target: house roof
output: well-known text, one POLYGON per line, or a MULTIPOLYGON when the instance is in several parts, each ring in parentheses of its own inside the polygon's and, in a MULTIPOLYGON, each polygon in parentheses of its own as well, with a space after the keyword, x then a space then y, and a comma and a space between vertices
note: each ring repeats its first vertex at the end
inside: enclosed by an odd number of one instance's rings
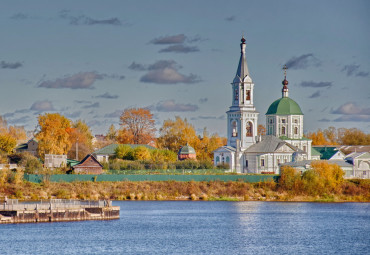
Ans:
POLYGON ((320 152, 313 147, 311 147, 311 156, 321 156, 320 152))
POLYGON ((353 165, 343 160, 308 160, 304 160, 302 161, 290 162, 282 163, 281 166, 285 166, 300 167, 305 167, 308 165, 310 166, 312 162, 320 162, 324 161, 330 164, 335 164, 341 167, 353 167, 353 165))
POLYGON ((346 160, 347 159, 353 158, 351 159, 360 158, 370 158, 370 153, 366 152, 353 152, 346 156, 346 160))
POLYGON ((267 136, 262 136, 262 141, 259 142, 249 147, 245 152, 249 153, 252 152, 265 153, 274 152, 280 148, 285 145, 289 147, 294 151, 302 153, 304 153, 305 152, 292 145, 272 135, 265 135, 267 136))
POLYGON ((71 166, 72 167, 80 163, 80 161, 72 159, 67 159, 67 165, 71 166))
POLYGON ((320 159, 327 160, 329 159, 337 153, 338 151, 337 147, 333 146, 327 146, 323 147, 313 146, 314 149, 320 153, 320 159))
POLYGON ((223 146, 221 147, 220 147, 213 151, 213 153, 218 152, 234 152, 237 150, 233 147, 229 146, 223 146))
POLYGON ((128 145, 133 149, 140 146, 143 146, 149 149, 157 149, 153 147, 153 146, 141 144, 110 144, 92 153, 94 155, 114 155, 115 153, 116 148, 120 145, 128 145))
MULTIPOLYGON (((93 162, 97 164, 101 167, 103 167, 100 163, 92 154, 88 154, 79 164, 74 165, 74 167, 80 167, 84 166, 85 167, 84 163, 89 159, 91 158, 93 162)), ((87 165, 86 167, 88 167, 87 165)))

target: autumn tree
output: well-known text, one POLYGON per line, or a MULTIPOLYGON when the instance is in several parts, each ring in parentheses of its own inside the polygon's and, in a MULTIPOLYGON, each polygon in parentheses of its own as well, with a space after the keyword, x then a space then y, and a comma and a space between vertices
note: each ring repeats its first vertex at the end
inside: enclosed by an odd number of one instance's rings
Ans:
POLYGON ((340 144, 345 145, 370 145, 370 134, 367 134, 360 130, 356 128, 353 128, 349 129, 341 129, 338 135, 339 136, 338 139, 340 144))
POLYGON ((199 139, 193 126, 189 123, 188 123, 187 119, 183 119, 177 115, 174 120, 169 119, 164 121, 163 126, 159 129, 160 134, 157 140, 157 144, 158 148, 167 149, 172 151, 177 152, 181 146, 188 144, 194 148, 197 148, 199 145, 199 139))
POLYGON ((336 129, 335 127, 330 127, 323 130, 319 129, 315 132, 308 133, 306 137, 313 140, 312 145, 335 145, 339 144, 344 145, 370 145, 370 134, 367 134, 360 130, 356 128, 346 129, 348 128, 340 128, 336 129))
POLYGON ((202 137, 199 137, 199 142, 194 145, 197 146, 193 148, 197 151, 197 159, 202 160, 212 160, 213 158, 213 151, 222 146, 226 145, 227 141, 227 139, 219 136, 217 133, 210 136, 209 136, 206 128, 204 128, 203 135, 202 137))
POLYGON ((258 136, 262 136, 266 135, 266 129, 264 125, 260 124, 259 123, 257 130, 257 132, 258 136))
POLYGON ((47 113, 43 115, 39 115, 38 120, 38 131, 35 138, 39 141, 38 148, 39 157, 44 158, 45 154, 67 154, 71 147, 70 135, 71 121, 65 117, 57 113, 47 113))
POLYGON ((111 126, 110 126, 108 131, 106 135, 106 138, 111 141, 116 141, 117 137, 117 131, 114 125, 112 123, 111 126))
POLYGON ((329 141, 325 138, 324 132, 320 129, 319 129, 315 132, 309 133, 305 136, 308 136, 306 137, 312 140, 312 145, 329 145, 329 141))
POLYGON ((9 134, 6 133, 2 134, 0 132, 0 153, 7 153, 7 154, 11 153, 14 149, 16 147, 17 143, 16 139, 9 134))
POLYGON ((91 153, 93 149, 92 146, 92 140, 93 136, 92 136, 90 128, 86 123, 86 122, 82 120, 78 120, 72 123, 72 127, 68 129, 70 144, 71 142, 71 148, 68 152, 68 158, 76 158, 77 160, 84 158, 87 154, 91 153), (76 152, 78 148, 78 153, 77 158, 76 157, 76 152))
POLYGON ((141 108, 128 108, 130 109, 125 109, 120 117, 120 121, 121 129, 119 130, 117 139, 119 143, 142 144, 147 144, 155 140, 155 136, 154 138, 155 132, 155 122, 153 118, 153 114, 151 113, 149 109, 141 108))

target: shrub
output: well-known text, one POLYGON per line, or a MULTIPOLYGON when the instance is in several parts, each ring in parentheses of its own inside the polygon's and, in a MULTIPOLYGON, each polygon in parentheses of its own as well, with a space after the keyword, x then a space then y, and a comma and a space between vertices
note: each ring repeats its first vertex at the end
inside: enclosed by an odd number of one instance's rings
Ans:
POLYGON ((279 180, 279 186, 283 189, 287 191, 292 191, 296 193, 300 192, 301 190, 302 182, 300 173, 299 173, 292 167, 288 166, 284 166, 281 170, 281 176, 279 180))
POLYGON ((216 168, 219 169, 230 169, 230 165, 227 163, 221 163, 217 165, 216 168))
POLYGON ((20 165, 24 167, 25 169, 25 173, 31 174, 35 174, 38 173, 43 170, 43 165, 41 161, 39 159, 28 153, 24 153, 20 162, 20 165))
POLYGON ((133 160, 147 160, 151 159, 151 155, 149 149, 143 146, 137 146, 133 151, 133 160))
POLYGON ((120 145, 115 149, 116 157, 120 159, 131 160, 133 159, 133 152, 134 152, 130 145, 120 145))

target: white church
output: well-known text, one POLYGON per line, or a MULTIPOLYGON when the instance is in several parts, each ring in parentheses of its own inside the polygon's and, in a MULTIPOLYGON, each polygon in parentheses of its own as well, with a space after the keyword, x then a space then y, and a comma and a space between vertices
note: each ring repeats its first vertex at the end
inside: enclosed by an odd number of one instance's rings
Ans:
POLYGON ((307 160, 311 160, 311 146, 312 140, 303 137, 303 114, 299 105, 289 97, 288 88, 288 82, 286 79, 286 67, 284 67, 285 71, 285 79, 283 80, 282 97, 273 102, 268 109, 266 116, 266 136, 258 136, 257 131, 259 114, 254 105, 254 84, 249 72, 246 59, 246 41, 243 36, 240 43, 241 50, 241 54, 236 75, 232 83, 232 103, 227 114, 227 145, 219 148, 214 151, 214 164, 217 165, 223 163, 229 164, 231 171, 239 173, 272 173, 279 174, 279 164, 295 161, 307 160))

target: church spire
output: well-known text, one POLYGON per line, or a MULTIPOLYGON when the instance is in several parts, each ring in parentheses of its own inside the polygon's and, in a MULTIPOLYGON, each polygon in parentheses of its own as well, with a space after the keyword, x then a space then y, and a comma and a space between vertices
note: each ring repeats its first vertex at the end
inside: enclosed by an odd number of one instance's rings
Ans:
POLYGON ((286 71, 288 68, 285 64, 283 68, 284 72, 284 80, 282 82, 283 87, 282 92, 282 97, 285 98, 283 97, 288 97, 289 95, 288 91, 289 91, 287 86, 288 84, 288 80, 287 82, 286 76, 287 72, 286 71))
POLYGON ((241 50, 241 54, 237 71, 236 76, 241 80, 239 81, 243 81, 243 80, 246 76, 250 76, 247 64, 245 53, 246 45, 246 41, 244 37, 244 35, 241 40, 241 45, 240 43, 241 50))

